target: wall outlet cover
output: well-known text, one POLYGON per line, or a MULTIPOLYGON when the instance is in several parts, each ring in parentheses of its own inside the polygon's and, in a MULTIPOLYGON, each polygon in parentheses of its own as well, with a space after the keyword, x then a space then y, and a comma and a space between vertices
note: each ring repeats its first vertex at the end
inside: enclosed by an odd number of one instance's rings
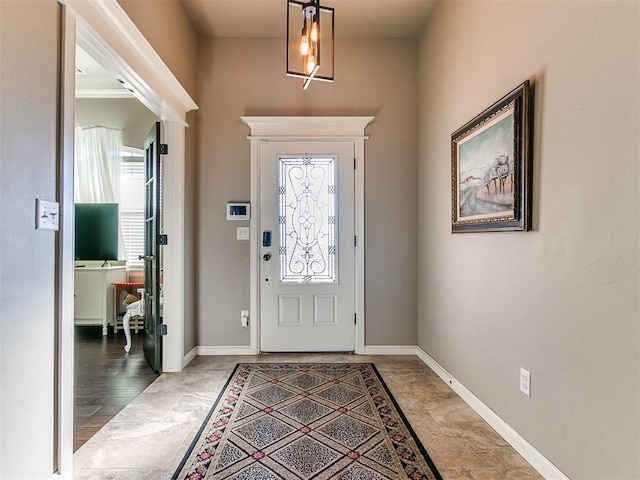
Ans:
POLYGON ((521 367, 520 372, 520 391, 528 396, 531 396, 531 376, 530 372, 521 367))

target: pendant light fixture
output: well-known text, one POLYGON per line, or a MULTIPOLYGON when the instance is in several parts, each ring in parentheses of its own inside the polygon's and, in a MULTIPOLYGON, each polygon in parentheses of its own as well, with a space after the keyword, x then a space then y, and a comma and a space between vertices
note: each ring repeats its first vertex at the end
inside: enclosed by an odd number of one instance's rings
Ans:
POLYGON ((307 3, 294 0, 287 0, 287 29, 286 46, 287 54, 286 65, 287 75, 304 79, 303 87, 305 91, 313 80, 333 82, 334 62, 334 9, 329 7, 320 7, 320 0, 311 0, 307 3))

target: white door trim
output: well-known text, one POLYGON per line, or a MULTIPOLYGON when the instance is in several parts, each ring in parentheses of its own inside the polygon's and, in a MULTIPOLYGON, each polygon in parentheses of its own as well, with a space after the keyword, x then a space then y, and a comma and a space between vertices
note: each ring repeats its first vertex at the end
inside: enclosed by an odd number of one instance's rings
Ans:
POLYGON ((116 0, 58 0, 70 8, 78 16, 77 29, 77 43, 92 56, 116 78, 121 79, 126 86, 134 90, 134 95, 164 122, 181 122, 186 126, 184 115, 188 112, 198 108, 193 100, 116 0))
POLYGON ((186 113, 198 107, 176 78, 120 6, 116 0, 65 0, 66 5, 77 15, 77 32, 76 41, 82 48, 99 61, 106 70, 134 90, 134 96, 163 121, 163 141, 170 145, 168 154, 164 158, 165 171, 163 189, 164 196, 163 231, 170 240, 163 252, 164 301, 163 316, 168 333, 163 340, 163 369, 167 372, 180 371, 184 365, 184 270, 184 263, 185 149, 186 113))
POLYGON ((364 141, 369 138, 364 133, 366 127, 375 117, 258 117, 242 116, 241 121, 249 126, 251 132, 248 138, 251 143, 251 210, 250 229, 252 233, 250 239, 250 348, 252 354, 258 354, 260 350, 259 327, 259 286, 260 237, 259 226, 260 211, 259 198, 259 161, 261 153, 261 145, 265 142, 303 142, 308 141, 319 142, 326 141, 337 142, 342 141, 354 143, 354 154, 356 163, 355 198, 356 233, 358 240, 358 247, 356 251, 356 313, 357 317, 355 354, 363 353, 365 345, 365 305, 364 248, 365 242, 364 213, 364 178, 365 170, 364 141))
POLYGON ((58 398, 57 416, 58 434, 56 441, 58 471, 53 478, 71 479, 73 475, 73 324, 73 242, 70 234, 73 230, 73 189, 67 186, 73 184, 73 130, 75 75, 74 70, 76 42, 97 59, 108 71, 131 87, 140 101, 164 122, 164 138, 170 146, 166 164, 171 171, 166 171, 164 229, 171 241, 164 251, 164 322, 168 327, 168 334, 163 340, 163 371, 180 371, 185 364, 184 337, 184 268, 185 142, 186 113, 198 107, 124 11, 116 0, 57 0, 64 6, 61 54, 63 59, 60 149, 61 192, 60 196, 62 225, 61 234, 62 241, 58 250, 60 270, 58 281, 59 327, 57 368, 58 398))
POLYGON ((57 393, 55 417, 56 427, 56 437, 54 441, 56 446, 55 473, 51 478, 71 479, 73 475, 73 409, 74 387, 74 194, 73 186, 74 170, 74 134, 76 18, 63 7, 62 11, 60 83, 59 149, 58 156, 59 167, 58 190, 58 200, 60 204, 60 225, 59 240, 56 254, 59 259, 57 263, 57 327, 56 371, 57 393))

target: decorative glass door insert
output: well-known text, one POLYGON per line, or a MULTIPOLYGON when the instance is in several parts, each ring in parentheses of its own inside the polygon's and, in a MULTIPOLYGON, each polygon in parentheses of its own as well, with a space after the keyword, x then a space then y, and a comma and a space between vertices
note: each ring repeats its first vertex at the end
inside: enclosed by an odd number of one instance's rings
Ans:
POLYGON ((280 157, 278 164, 278 215, 280 267, 279 280, 283 283, 337 283, 336 258, 336 194, 335 157, 280 157))

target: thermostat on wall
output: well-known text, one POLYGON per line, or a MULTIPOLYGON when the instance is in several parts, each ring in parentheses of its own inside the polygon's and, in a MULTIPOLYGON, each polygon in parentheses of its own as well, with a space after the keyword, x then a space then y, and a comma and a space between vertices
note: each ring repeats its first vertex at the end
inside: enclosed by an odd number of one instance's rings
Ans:
POLYGON ((250 220, 250 203, 233 203, 229 202, 231 203, 227 203, 226 218, 228 220, 250 220))

